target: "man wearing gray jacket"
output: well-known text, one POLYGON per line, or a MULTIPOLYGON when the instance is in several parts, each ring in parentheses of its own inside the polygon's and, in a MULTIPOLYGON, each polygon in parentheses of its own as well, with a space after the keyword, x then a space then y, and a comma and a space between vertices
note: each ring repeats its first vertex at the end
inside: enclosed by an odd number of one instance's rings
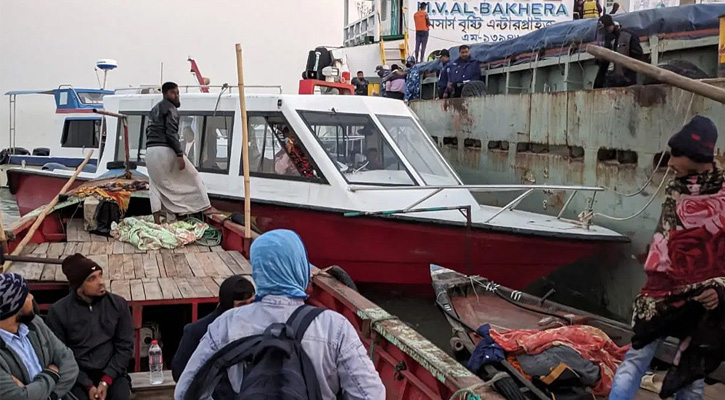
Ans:
POLYGON ((33 310, 33 296, 29 292, 27 281, 18 274, 0 274, 0 400, 50 400, 62 399, 70 390, 75 382, 78 372, 78 367, 71 350, 56 338, 40 317, 36 317, 33 310))

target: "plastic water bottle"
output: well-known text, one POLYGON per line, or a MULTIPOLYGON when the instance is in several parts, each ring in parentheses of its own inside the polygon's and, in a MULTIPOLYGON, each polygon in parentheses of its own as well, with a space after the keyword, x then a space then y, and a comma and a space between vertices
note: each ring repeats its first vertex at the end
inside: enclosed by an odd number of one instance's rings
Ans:
POLYGON ((151 385, 158 385, 162 384, 164 380, 163 365, 163 360, 162 351, 156 340, 153 340, 148 354, 149 366, 149 377, 151 385))

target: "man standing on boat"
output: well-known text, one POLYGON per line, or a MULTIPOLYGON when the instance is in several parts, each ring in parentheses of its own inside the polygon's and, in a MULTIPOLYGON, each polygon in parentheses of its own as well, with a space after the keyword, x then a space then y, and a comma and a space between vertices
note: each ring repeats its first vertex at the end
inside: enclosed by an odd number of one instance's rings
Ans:
POLYGON ((146 155, 145 159, 149 177, 150 195, 150 201, 155 223, 160 224, 162 211, 183 215, 201 213, 210 214, 216 211, 212 208, 204 185, 200 175, 194 166, 184 154, 179 138, 179 116, 177 108, 180 107, 180 95, 177 84, 171 82, 167 82, 162 85, 163 100, 154 106, 149 115, 149 123, 147 129, 146 155))
MULTIPOLYGON (((311 268, 304 245, 297 233, 287 230, 273 230, 262 235, 253 242, 250 251, 253 279, 257 286, 256 301, 252 304, 227 311, 212 323, 189 361, 176 386, 174 398, 178 400, 189 399, 197 393, 213 389, 202 385, 207 368, 202 368, 220 349, 237 340, 268 332, 271 337, 275 337, 274 330, 267 330, 272 324, 289 322, 290 317, 306 311, 303 307, 308 296, 305 292, 310 282, 311 268)), ((332 310, 324 310, 306 322, 299 324, 302 335, 298 342, 312 365, 315 372, 305 378, 307 389, 317 390, 322 400, 335 400, 339 394, 344 393, 343 398, 366 400, 379 400, 385 398, 385 388, 364 346, 351 323, 342 315, 332 310)), ((268 375, 256 373, 260 365, 254 365, 241 371, 236 364, 225 372, 235 388, 244 385, 247 379, 259 383, 255 378, 268 375)), ((270 390, 305 391, 305 387, 270 388, 270 390)), ((282 373, 285 371, 265 371, 271 373, 282 373)), ((273 398, 271 391, 266 398, 273 398)), ((227 348, 227 352, 235 351, 227 348)))
POLYGON ((63 260, 62 271, 66 276, 71 289, 69 294, 52 305, 47 315, 47 323, 56 336, 72 350, 80 370, 72 392, 79 400, 129 400, 131 384, 127 372, 129 362, 133 359, 134 341, 134 333, 132 319, 127 302, 120 296, 106 292, 102 269, 98 264, 80 254, 74 254, 63 260))
POLYGON ((669 167, 675 171, 675 179, 668 184, 660 218, 644 268, 648 280, 634 303, 632 346, 616 373, 609 400, 629 400, 633 399, 660 343, 668 336, 678 337, 682 341, 677 357, 679 364, 671 369, 663 383, 661 397, 668 398, 674 394, 677 400, 700 400, 704 398, 704 377, 720 364, 723 350, 723 302, 725 295, 725 172, 713 164, 718 130, 710 119, 697 115, 669 140, 670 154, 669 167))
POLYGON ((456 98, 461 97, 463 86, 470 81, 480 81, 480 63, 470 56, 470 47, 467 45, 461 45, 459 48, 459 58, 452 62, 447 70, 448 74, 447 78, 448 80, 446 92, 444 94, 444 98, 456 98))
MULTIPOLYGON (((605 36, 604 47, 618 53, 640 61, 643 56, 643 51, 638 36, 627 30, 622 28, 619 24, 615 23, 611 15, 607 14, 599 18, 599 22, 605 31, 605 36)), ((594 84, 594 88, 600 88, 623 87, 637 84, 637 76, 636 72, 627 68, 623 64, 614 63, 604 60, 598 60, 599 68, 594 84)))
POLYGON ((450 63, 450 53, 448 49, 442 49, 440 52, 441 71, 440 72, 437 86, 438 88, 438 92, 437 94, 439 98, 443 98, 447 88, 449 71, 448 71, 450 63))
POLYGON ((18 274, 0 274, 0 399, 7 400, 21 399, 26 400, 62 399, 71 389, 78 373, 78 367, 74 359, 72 351, 61 342, 46 325, 40 317, 35 315, 33 308, 33 296, 29 292, 27 281, 18 274))

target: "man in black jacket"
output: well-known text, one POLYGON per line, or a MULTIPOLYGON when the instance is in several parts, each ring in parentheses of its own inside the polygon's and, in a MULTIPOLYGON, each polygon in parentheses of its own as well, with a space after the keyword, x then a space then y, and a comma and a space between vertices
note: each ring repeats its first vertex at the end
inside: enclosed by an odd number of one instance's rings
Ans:
MULTIPOLYGON (((605 29, 605 36, 604 47, 608 49, 637 60, 641 60, 643 56, 643 51, 638 36, 623 28, 619 24, 614 22, 611 15, 606 14, 599 19, 600 25, 605 29)), ((615 63, 611 63, 605 60, 598 60, 599 69, 592 88, 600 88, 623 87, 637 84, 637 76, 636 72, 627 68, 621 64, 615 63)))
POLYGON ((102 268, 96 263, 78 253, 66 258, 62 265, 62 270, 68 279, 71 290, 69 294, 51 306, 47 318, 47 323, 56 336, 72 350, 80 370, 72 393, 80 399, 99 400, 128 400, 130 396, 130 380, 127 374, 128 366, 133 357, 134 337, 132 319, 127 302, 120 296, 106 292, 102 268))
POLYGON ((196 214, 202 212, 209 214, 216 212, 211 206, 206 189, 200 175, 193 164, 184 154, 179 137, 179 116, 177 108, 180 107, 180 96, 178 86, 172 82, 167 82, 162 85, 163 99, 153 107, 149 114, 149 122, 146 133, 147 137, 145 161, 149 178, 151 208, 154 215, 154 219, 157 224, 161 222, 161 212, 164 211, 180 215, 196 214))
POLYGON ((172 376, 177 382, 192 355, 198 346, 209 325, 227 310, 249 304, 254 300, 255 292, 253 284, 247 279, 240 275, 235 275, 228 278, 220 285, 219 294, 219 303, 216 309, 208 315, 200 319, 185 326, 181 341, 172 362, 172 376))

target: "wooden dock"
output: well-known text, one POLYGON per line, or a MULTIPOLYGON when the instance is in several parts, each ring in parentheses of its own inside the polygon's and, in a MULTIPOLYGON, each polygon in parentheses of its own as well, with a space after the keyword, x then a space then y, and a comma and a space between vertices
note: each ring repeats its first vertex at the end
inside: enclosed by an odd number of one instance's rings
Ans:
MULTIPOLYGON (((125 298, 130 302, 191 299, 217 298, 220 283, 229 276, 239 274, 251 276, 251 265, 238 251, 224 251, 221 246, 211 247, 192 245, 173 250, 143 251, 127 243, 88 233, 82 229, 81 221, 68 224, 67 242, 29 244, 21 254, 34 256, 61 259, 76 253, 82 254, 94 260, 103 268, 108 290, 125 298)), ((67 282, 60 265, 16 262, 12 264, 8 272, 18 273, 26 278, 31 284, 62 284, 67 282)))

